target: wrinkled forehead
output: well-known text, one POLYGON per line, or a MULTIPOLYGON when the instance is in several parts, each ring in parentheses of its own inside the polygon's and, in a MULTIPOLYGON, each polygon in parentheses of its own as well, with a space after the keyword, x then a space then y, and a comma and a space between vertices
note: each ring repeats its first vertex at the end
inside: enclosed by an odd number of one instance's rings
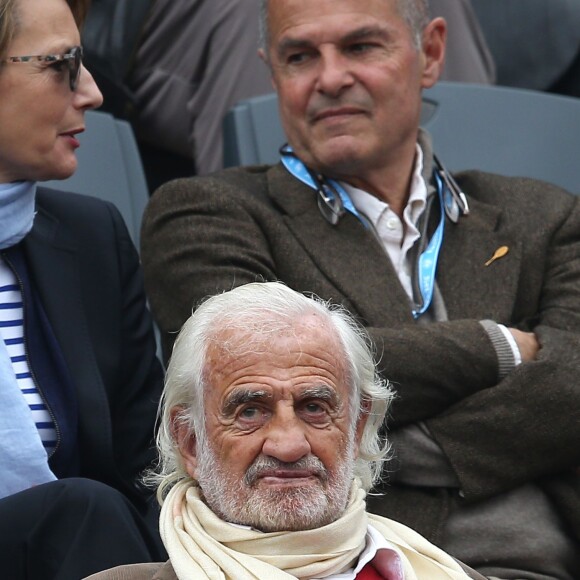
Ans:
POLYGON ((266 361, 283 358, 289 366, 294 361, 299 365, 301 354, 316 357, 318 352, 330 358, 337 371, 344 376, 348 367, 344 349, 340 337, 330 321, 319 312, 309 312, 293 318, 277 315, 242 318, 236 319, 235 324, 229 325, 223 321, 215 330, 208 342, 204 371, 205 376, 219 374, 240 360, 248 360, 252 357, 266 361))
POLYGON ((247 351, 262 351, 266 352, 281 349, 290 343, 317 344, 323 345, 330 343, 342 349, 340 339, 336 330, 328 319, 320 313, 312 311, 296 316, 285 316, 277 314, 238 316, 235 321, 226 318, 220 321, 214 329, 209 341, 210 348, 234 353, 240 355, 247 351))
POLYGON ((286 51, 296 48, 314 47, 326 44, 337 45, 376 38, 386 39, 399 37, 403 34, 412 34, 406 20, 399 14, 395 0, 319 0, 315 2, 310 0, 271 0, 267 32, 263 37, 268 58, 273 60, 277 57, 282 58, 286 51))
POLYGON ((306 26, 315 25, 324 18, 330 16, 343 20, 345 27, 353 18, 358 19, 364 18, 375 21, 379 24, 388 24, 389 20, 401 18, 396 0, 269 0, 267 12, 268 27, 270 34, 270 40, 277 38, 283 31, 298 25, 306 26))

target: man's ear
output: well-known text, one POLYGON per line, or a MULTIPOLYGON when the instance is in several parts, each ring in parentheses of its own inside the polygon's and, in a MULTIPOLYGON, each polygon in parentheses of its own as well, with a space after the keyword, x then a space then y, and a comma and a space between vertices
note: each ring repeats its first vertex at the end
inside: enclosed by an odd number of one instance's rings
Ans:
POLYGON ((195 434, 191 432, 188 418, 189 412, 182 407, 178 406, 171 409, 170 415, 171 419, 171 432, 173 439, 177 445, 185 468, 187 472, 192 478, 197 479, 197 458, 196 439, 195 434))
POLYGON ((276 85, 272 69, 271 64, 268 58, 264 49, 263 48, 259 48, 258 50, 258 54, 261 59, 268 68, 270 72, 270 76, 271 84, 273 88, 274 91, 276 91, 276 85))
POLYGON ((359 450, 362 437, 371 409, 371 402, 367 400, 363 400, 361 403, 361 408, 357 422, 355 433, 355 448, 356 452, 355 453, 356 457, 358 457, 359 450))
POLYGON ((444 65, 447 33, 447 26, 446 22, 443 18, 439 17, 433 19, 424 29, 422 37, 422 49, 424 64, 422 79, 422 88, 430 88, 436 83, 442 73, 444 65))

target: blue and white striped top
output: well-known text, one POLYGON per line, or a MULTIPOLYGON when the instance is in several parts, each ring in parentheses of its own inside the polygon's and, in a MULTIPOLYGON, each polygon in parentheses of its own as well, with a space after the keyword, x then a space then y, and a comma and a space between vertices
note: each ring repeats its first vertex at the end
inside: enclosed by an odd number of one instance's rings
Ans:
POLYGON ((23 313, 23 305, 21 292, 15 274, 0 257, 0 338, 4 341, 14 369, 18 385, 30 409, 42 442, 49 456, 57 445, 57 438, 55 426, 46 406, 34 382, 26 357, 24 338, 23 313))

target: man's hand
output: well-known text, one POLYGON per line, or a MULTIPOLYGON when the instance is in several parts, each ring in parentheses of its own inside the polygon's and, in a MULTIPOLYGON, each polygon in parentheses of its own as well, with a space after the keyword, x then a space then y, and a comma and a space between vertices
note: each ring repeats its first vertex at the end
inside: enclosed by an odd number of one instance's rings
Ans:
POLYGON ((535 334, 532 332, 525 332, 512 328, 508 328, 515 340, 520 352, 522 358, 522 362, 534 361, 540 348, 540 345, 535 334))

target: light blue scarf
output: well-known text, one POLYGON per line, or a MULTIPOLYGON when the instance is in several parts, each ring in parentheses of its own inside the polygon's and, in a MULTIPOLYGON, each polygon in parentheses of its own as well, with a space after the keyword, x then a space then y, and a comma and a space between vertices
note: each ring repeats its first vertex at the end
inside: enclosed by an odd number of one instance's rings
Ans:
MULTIPOLYGON (((57 479, 49 468, 47 456, 29 408, 19 388, 9 354, 4 341, 0 340, 0 497, 4 497, 35 485, 57 479)), ((19 182, 10 184, 0 184, 0 250, 10 247, 20 242, 31 229, 33 225, 36 184, 31 182, 19 182)))
POLYGON ((34 209, 36 190, 36 182, 21 181, 7 184, 0 184, 0 249, 4 249, 15 245, 22 240, 32 227, 35 213, 34 209))

